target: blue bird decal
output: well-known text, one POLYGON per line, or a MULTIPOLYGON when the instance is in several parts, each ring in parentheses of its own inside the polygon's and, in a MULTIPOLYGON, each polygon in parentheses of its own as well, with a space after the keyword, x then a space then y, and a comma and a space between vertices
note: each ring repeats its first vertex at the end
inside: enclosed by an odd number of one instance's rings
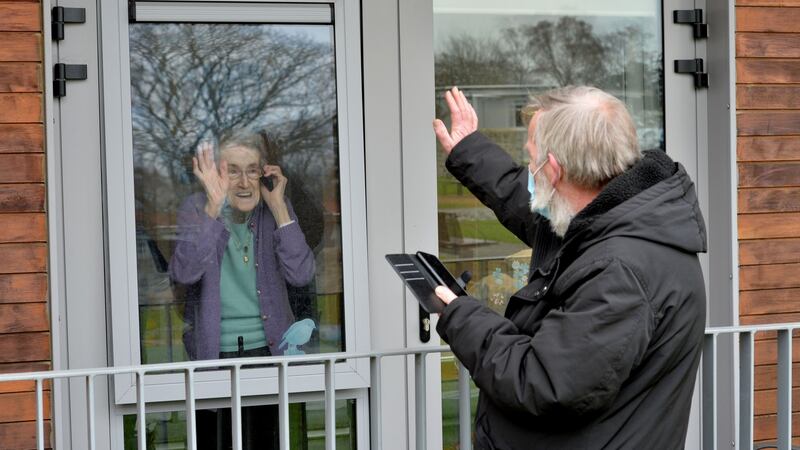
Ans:
POLYGON ((284 352, 284 355, 301 355, 306 353, 298 348, 308 342, 312 333, 316 326, 313 320, 307 318, 292 324, 283 335, 282 340, 279 345, 279 348, 288 347, 284 352))

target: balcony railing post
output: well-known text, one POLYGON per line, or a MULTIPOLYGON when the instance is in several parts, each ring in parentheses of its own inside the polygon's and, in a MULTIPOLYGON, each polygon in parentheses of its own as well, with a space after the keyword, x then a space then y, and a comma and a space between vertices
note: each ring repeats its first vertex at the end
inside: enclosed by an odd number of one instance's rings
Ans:
POLYGON ((426 449, 427 439, 427 431, 426 427, 427 423, 426 411, 427 407, 426 400, 426 353, 414 353, 415 367, 415 413, 416 419, 415 423, 416 435, 416 450, 422 450, 426 449))
POLYGON ((231 416, 232 438, 233 450, 242 450, 242 412, 241 397, 240 374, 240 367, 238 364, 234 364, 231 368, 231 416))
POLYGON ((279 400, 279 428, 280 450, 289 450, 290 429, 289 424, 289 410, 288 363, 284 361, 279 364, 279 390, 278 394, 279 400))
POLYGON ((471 410, 470 375, 467 369, 456 359, 458 374, 458 389, 459 399, 458 403, 459 415, 459 450, 472 450, 471 433, 471 410))
POLYGON ((792 328, 778 331, 778 374, 777 393, 778 405, 777 416, 778 446, 778 450, 791 450, 792 441, 791 443, 792 399, 792 328))
POLYGON ((704 335, 704 346, 702 358, 702 387, 703 409, 702 420, 703 426, 702 430, 703 450, 717 450, 717 407, 716 388, 717 366, 716 362, 717 334, 704 335))
POLYGON ((196 418, 194 383, 194 370, 191 368, 187 368, 185 372, 186 421, 187 443, 187 450, 197 450, 197 441, 196 418))
POLYGON ((382 409, 381 388, 381 356, 372 356, 370 359, 370 376, 371 380, 370 389, 370 429, 371 449, 382 449, 382 428, 381 413, 382 409))
POLYGON ((87 428, 88 437, 89 450, 96 450, 95 429, 95 407, 94 384, 94 376, 89 374, 86 378, 87 402, 88 430, 87 428))
POLYGON ((754 388, 754 334, 751 332, 741 332, 739 338, 739 396, 740 400, 739 431, 739 448, 746 450, 752 450, 753 446, 753 422, 754 406, 753 402, 754 388))
POLYGON ((330 359, 325 361, 325 446, 326 450, 334 450, 336 447, 336 424, 335 401, 336 396, 334 375, 335 369, 335 360, 330 359))
POLYGON ((41 378, 37 378, 35 382, 36 398, 36 424, 37 446, 37 450, 44 450, 44 412, 43 391, 43 381, 41 378))
POLYGON ((144 377, 145 373, 142 371, 137 371, 136 375, 137 391, 136 389, 137 413, 137 434, 138 450, 146 450, 146 419, 144 383, 144 377))

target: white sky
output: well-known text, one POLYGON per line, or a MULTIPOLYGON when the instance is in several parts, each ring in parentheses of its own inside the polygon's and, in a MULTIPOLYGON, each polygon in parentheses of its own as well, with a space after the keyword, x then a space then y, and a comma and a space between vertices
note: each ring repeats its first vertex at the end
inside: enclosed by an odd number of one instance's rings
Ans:
POLYGON ((653 17, 660 6, 661 1, 645 0, 508 0, 433 0, 434 13, 490 14, 524 14, 547 15, 570 15, 593 16, 609 15, 614 16, 642 16, 653 17))
POLYGON ((493 36, 502 29, 523 24, 532 24, 544 19, 554 20, 553 16, 578 16, 590 23, 598 33, 606 33, 634 24, 651 33, 655 41, 649 45, 660 45, 661 27, 660 20, 661 14, 660 1, 656 0, 433 0, 434 10, 434 42, 435 50, 439 49, 449 37, 454 35, 493 36))

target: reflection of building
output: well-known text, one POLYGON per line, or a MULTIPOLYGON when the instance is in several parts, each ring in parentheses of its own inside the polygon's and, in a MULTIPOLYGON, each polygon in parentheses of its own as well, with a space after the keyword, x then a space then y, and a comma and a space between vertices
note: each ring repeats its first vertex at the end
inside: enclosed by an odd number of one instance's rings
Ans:
MULTIPOLYGON (((530 95, 548 90, 554 87, 550 85, 463 85, 458 87, 465 93, 475 109, 481 121, 479 126, 483 129, 496 130, 505 130, 515 128, 521 129, 523 140, 527 127, 521 114, 521 110, 526 104, 530 95)), ((634 83, 625 85, 624 89, 610 89, 609 92, 622 100, 628 107, 636 123, 642 148, 654 148, 663 146, 663 114, 659 90, 652 87, 634 83)), ((514 146, 504 144, 511 144, 518 138, 515 136, 507 141, 500 139, 500 146, 513 153, 514 146)), ((441 111, 445 103, 440 99, 448 87, 437 87, 438 107, 441 111)), ((639 79, 643 78, 640 72, 639 79)))

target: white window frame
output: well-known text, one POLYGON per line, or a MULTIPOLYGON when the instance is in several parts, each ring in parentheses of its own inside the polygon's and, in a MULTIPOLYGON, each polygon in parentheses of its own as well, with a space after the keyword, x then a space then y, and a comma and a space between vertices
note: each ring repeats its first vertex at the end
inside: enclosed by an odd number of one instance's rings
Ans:
MULTIPOLYGON (((140 360, 137 266, 135 244, 134 192, 130 86, 128 10, 127 1, 104 2, 101 21, 104 125, 107 248, 111 333, 113 339, 112 362, 116 367, 139 364, 140 360)), ((366 220, 360 26, 360 3, 356 0, 295 1, 290 4, 266 0, 259 4, 265 9, 299 13, 292 23, 310 23, 308 11, 314 12, 314 5, 333 9, 335 57, 336 68, 341 201, 345 340, 348 352, 362 352, 370 349, 370 338, 367 271, 366 220)), ((166 2, 159 8, 152 7, 155 2, 147 2, 145 12, 191 12, 190 7, 194 4, 207 11, 217 6, 227 7, 232 13, 218 21, 241 22, 242 11, 249 14, 258 6, 251 2, 231 2, 223 0, 212 3, 188 3, 166 2)), ((184 397, 181 374, 165 374, 146 377, 146 391, 149 398, 159 401, 173 401, 184 397)), ((278 392, 277 368, 242 371, 242 395, 270 395, 278 392)), ((369 365, 367 361, 345 361, 336 364, 337 389, 356 389, 369 387, 369 365)), ((228 370, 196 374, 197 399, 229 396, 230 386, 228 370)), ((291 392, 310 392, 324 389, 324 372, 321 366, 290 367, 291 392)), ((115 376, 113 396, 116 404, 134 403, 136 399, 135 380, 131 375, 115 376)), ((197 21, 197 15, 188 14, 176 21, 197 21)), ((292 17, 281 13, 279 23, 287 23, 292 17)))

